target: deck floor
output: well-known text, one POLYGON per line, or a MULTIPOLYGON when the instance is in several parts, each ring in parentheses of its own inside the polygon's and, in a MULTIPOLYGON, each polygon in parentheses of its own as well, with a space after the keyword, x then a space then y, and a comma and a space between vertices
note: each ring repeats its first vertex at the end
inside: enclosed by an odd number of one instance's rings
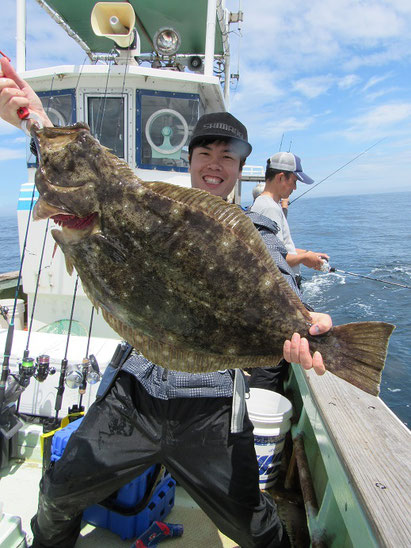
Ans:
MULTIPOLYGON (((21 517, 23 531, 26 533, 28 544, 33 539, 30 527, 30 520, 36 511, 37 507, 38 485, 41 477, 42 465, 34 460, 19 461, 14 459, 9 466, 0 471, 0 501, 3 505, 3 512, 10 515, 21 517)), ((188 547, 205 548, 232 548, 238 545, 226 537, 214 526, 212 522, 182 488, 177 485, 176 490, 175 505, 165 520, 171 523, 182 523, 184 527, 184 533, 182 537, 168 540, 167 545, 178 548, 188 547)), ((77 548, 89 548, 105 546, 116 548, 130 547, 134 539, 122 541, 120 537, 108 530, 84 524, 80 537, 76 544, 77 548)), ((1 520, 0 522, 0 546, 8 546, 2 543, 1 534, 1 520)))

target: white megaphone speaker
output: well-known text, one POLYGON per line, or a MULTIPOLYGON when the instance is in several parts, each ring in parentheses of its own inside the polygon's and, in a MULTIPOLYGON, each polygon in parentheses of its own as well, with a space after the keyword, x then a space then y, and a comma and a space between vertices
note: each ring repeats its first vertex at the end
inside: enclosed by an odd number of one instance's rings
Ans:
POLYGON ((200 72, 203 71, 203 62, 200 56, 191 56, 188 60, 187 65, 190 71, 196 72, 200 72))
POLYGON ((137 50, 136 55, 140 55, 140 42, 138 34, 134 29, 135 23, 135 13, 133 7, 127 2, 97 2, 94 7, 91 14, 91 25, 94 33, 98 36, 103 36, 112 40, 121 48, 129 48, 133 45, 133 50, 137 50), (137 43, 132 45, 136 37, 137 43))

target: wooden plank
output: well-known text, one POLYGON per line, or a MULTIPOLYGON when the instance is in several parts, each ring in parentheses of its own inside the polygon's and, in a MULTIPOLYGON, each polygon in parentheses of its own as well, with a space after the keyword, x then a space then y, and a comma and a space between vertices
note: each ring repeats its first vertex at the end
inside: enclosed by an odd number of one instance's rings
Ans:
POLYGON ((311 372, 304 372, 313 399, 325 427, 338 453, 377 538, 382 546, 399 547, 411 546, 411 465, 411 432, 381 400, 364 392, 331 374, 320 377, 311 372))
POLYGON ((14 272, 1 273, 0 276, 0 283, 4 281, 11 280, 17 280, 19 272, 17 271, 12 271, 14 272))

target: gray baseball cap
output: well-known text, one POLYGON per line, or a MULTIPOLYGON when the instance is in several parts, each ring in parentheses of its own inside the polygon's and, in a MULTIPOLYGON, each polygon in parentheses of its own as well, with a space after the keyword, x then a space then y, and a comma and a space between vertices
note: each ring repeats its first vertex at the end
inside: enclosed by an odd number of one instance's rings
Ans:
POLYGON ((297 156, 290 152, 278 152, 269 158, 267 162, 267 167, 281 171, 285 171, 294 173, 298 180, 306 184, 311 184, 315 181, 302 171, 301 159, 297 156))

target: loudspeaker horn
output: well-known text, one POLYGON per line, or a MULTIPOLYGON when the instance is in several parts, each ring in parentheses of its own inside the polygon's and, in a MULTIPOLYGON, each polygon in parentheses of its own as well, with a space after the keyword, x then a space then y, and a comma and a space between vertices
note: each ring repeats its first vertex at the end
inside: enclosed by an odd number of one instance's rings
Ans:
POLYGON ((98 36, 103 36, 113 40, 116 44, 122 48, 126 48, 130 47, 134 40, 135 36, 134 30, 135 22, 135 13, 133 7, 128 2, 97 2, 94 7, 91 14, 91 25, 94 33, 98 36))
POLYGON ((200 56, 191 56, 188 61, 187 65, 189 69, 190 70, 194 72, 198 72, 202 70, 203 68, 203 64, 202 60, 200 56))

